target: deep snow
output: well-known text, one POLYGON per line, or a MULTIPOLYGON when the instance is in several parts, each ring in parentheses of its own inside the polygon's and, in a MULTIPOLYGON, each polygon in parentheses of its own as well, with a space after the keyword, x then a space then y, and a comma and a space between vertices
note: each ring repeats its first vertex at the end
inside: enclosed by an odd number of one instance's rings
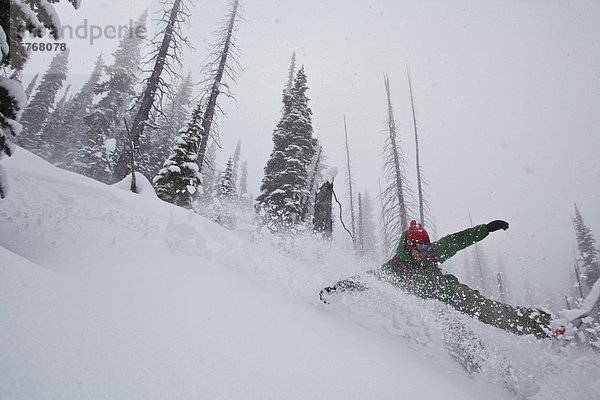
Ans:
POLYGON ((110 186, 56 168, 19 147, 16 155, 3 161, 11 180, 11 195, 0 203, 0 399, 237 399, 509 399, 513 398, 558 399, 593 399, 600 391, 600 364, 597 354, 569 348, 553 353, 548 342, 514 336, 486 326, 444 308, 382 286, 363 294, 339 296, 331 305, 321 304, 317 293, 335 280, 367 269, 335 244, 321 244, 309 238, 276 244, 277 238, 240 231, 231 232, 197 215, 158 200, 149 190, 139 196, 122 189, 127 184, 110 186), (460 325, 472 330, 484 344, 480 371, 468 374, 447 350, 449 330, 443 328, 437 316, 440 310, 460 325))

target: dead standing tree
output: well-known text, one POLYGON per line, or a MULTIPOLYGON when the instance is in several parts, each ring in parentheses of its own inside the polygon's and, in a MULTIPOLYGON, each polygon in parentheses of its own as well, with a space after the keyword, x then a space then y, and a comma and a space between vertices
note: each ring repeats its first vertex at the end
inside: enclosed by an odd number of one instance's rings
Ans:
MULTIPOLYGON (((240 17, 238 9, 239 0, 234 0, 231 4, 231 11, 227 20, 227 24, 223 30, 218 33, 219 40, 213 47, 211 54, 215 59, 204 68, 208 72, 210 88, 202 123, 203 133, 198 152, 198 164, 201 173, 203 167, 208 141, 212 134, 212 129, 217 109, 217 99, 223 87, 228 88, 223 82, 224 76, 227 76, 234 81, 238 64, 235 55, 238 50, 233 41, 233 37, 236 30, 236 24, 240 17)), ((199 103, 197 107, 202 107, 202 102, 199 103)))
MULTIPOLYGON (((155 37, 156 50, 151 53, 148 64, 154 63, 150 75, 145 82, 145 88, 137 103, 137 111, 134 117, 130 132, 130 140, 136 148, 139 147, 140 139, 154 109, 156 109, 157 97, 160 104, 165 95, 170 95, 170 85, 162 78, 163 72, 167 72, 172 80, 180 76, 175 69, 176 65, 181 66, 181 55, 184 45, 189 45, 187 38, 182 36, 182 24, 187 21, 190 15, 187 0, 166 0, 162 3, 165 7, 165 12, 161 21, 164 25, 164 30, 155 37), (162 33, 162 40, 158 43, 157 39, 162 33), (168 4, 172 5, 169 11, 168 4)), ((118 181, 129 173, 130 148, 124 148, 121 152, 114 171, 114 176, 118 181)))
MULTIPOLYGON (((398 138, 391 100, 389 81, 387 74, 383 76, 387 96, 388 112, 388 135, 384 152, 384 170, 388 185, 382 195, 382 218, 385 222, 384 226, 388 229, 387 236, 392 238, 398 236, 399 232, 403 232, 408 229, 408 210, 406 198, 410 191, 406 183, 405 173, 406 169, 406 161, 403 156, 398 145, 398 138)), ((394 249, 385 249, 391 251, 394 249)))
POLYGON ((345 114, 344 116, 345 143, 348 176, 347 185, 348 183, 349 199, 350 208, 351 226, 351 230, 353 241, 353 246, 355 251, 357 251, 355 237, 356 239, 356 227, 354 206, 353 183, 351 171, 351 167, 349 150, 348 135, 346 119, 345 114))
POLYGON ((319 189, 316 195, 314 216, 313 217, 313 229, 314 231, 322 234, 324 238, 330 239, 332 235, 332 225, 333 227, 332 210, 333 184, 333 178, 324 182, 319 189))
POLYGON ((418 202, 420 218, 420 223, 424 226, 426 225, 425 220, 425 210, 426 204, 424 199, 423 190, 423 182, 421 165, 420 160, 419 142, 418 129, 416 115, 414 98, 413 93, 412 83, 410 71, 407 66, 407 71, 411 106, 415 138, 416 158, 417 185, 418 197, 418 202))

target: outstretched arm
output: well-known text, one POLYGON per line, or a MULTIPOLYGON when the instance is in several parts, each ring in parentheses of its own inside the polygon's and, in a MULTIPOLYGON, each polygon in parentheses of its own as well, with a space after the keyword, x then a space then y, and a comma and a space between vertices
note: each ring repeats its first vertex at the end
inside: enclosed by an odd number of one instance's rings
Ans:
POLYGON ((459 251, 487 237, 489 233, 501 229, 506 230, 509 226, 507 222, 499 220, 495 220, 487 224, 483 224, 472 227, 456 233, 445 236, 432 244, 432 249, 435 249, 435 253, 440 261, 438 262, 443 262, 455 255, 459 251))

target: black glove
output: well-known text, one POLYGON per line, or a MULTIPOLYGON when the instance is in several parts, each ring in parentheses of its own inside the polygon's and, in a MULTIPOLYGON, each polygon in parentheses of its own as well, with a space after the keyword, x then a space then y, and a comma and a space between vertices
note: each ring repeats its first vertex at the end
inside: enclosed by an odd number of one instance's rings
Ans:
POLYGON ((509 224, 505 221, 501 220, 496 220, 491 222, 486 225, 488 232, 493 232, 499 230, 499 229, 506 230, 509 228, 509 224))
POLYGON ((329 304, 328 297, 334 293, 335 293, 337 289, 334 287, 327 287, 322 290, 319 292, 320 300, 326 304, 329 304))

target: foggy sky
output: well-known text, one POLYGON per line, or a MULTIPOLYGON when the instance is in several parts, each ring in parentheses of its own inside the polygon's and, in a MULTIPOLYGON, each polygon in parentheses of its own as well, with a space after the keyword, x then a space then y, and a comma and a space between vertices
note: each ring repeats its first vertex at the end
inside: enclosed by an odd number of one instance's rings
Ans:
MULTIPOLYGON (((382 74, 389 74, 396 121, 412 187, 414 183, 414 142, 406 70, 410 66, 419 124, 422 168, 429 185, 425 188, 438 237, 470 226, 469 213, 475 224, 503 218, 511 224, 509 231, 494 233, 481 244, 493 270, 501 256, 512 284, 519 285, 527 280, 537 293, 536 301, 544 304, 547 294, 561 300, 573 264, 575 237, 571 220, 576 202, 586 223, 600 240, 600 89, 600 1, 483 1, 311 0, 307 1, 241 0, 244 19, 238 26, 237 41, 242 69, 235 83, 230 83, 235 99, 220 98, 226 115, 218 118, 222 148, 217 155, 222 167, 242 139, 242 161, 248 161, 250 191, 257 196, 264 166, 272 148, 272 132, 280 117, 282 90, 286 82, 291 54, 296 51, 298 65, 304 65, 307 74, 315 135, 321 140, 328 165, 340 167, 335 189, 340 197, 346 197, 343 115, 347 117, 355 191, 367 191, 375 199, 383 165, 381 154, 386 133, 386 100, 382 74)), ((198 1, 191 20, 188 35, 195 49, 186 53, 183 69, 200 78, 199 70, 226 9, 227 0, 198 1)), ((85 18, 105 24, 137 18, 149 1, 85 1, 78 13, 59 6, 64 24, 85 18)), ((109 60, 118 42, 105 40, 91 46, 82 40, 70 41, 72 73, 89 73, 100 50, 109 60)), ((34 54, 23 79, 49 63, 49 55, 34 54)), ((454 272, 462 267, 460 258, 449 266, 454 272)))

